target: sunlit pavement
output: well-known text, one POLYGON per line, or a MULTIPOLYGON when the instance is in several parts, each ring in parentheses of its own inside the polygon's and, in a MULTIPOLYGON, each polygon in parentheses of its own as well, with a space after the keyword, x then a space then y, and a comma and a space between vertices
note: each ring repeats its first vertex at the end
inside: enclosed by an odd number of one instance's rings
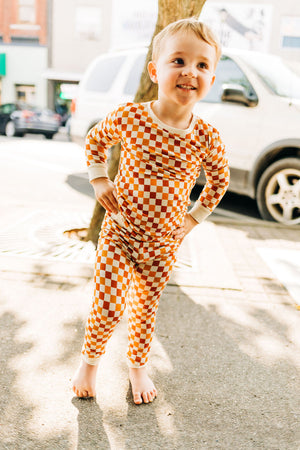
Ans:
POLYGON ((78 363, 86 316, 88 312, 93 288, 91 279, 94 253, 93 246, 69 239, 62 233, 67 229, 85 227, 88 223, 95 203, 86 180, 83 149, 67 141, 47 141, 41 137, 10 140, 0 137, 0 170, 1 190, 0 243, 1 291, 0 314, 1 348, 0 441, 3 448, 50 449, 182 449, 299 448, 299 377, 300 355, 299 284, 299 228, 289 228, 247 217, 238 217, 220 211, 192 232, 183 244, 176 269, 161 301, 149 369, 160 394, 152 405, 134 406, 130 395, 126 364, 126 319, 119 325, 110 342, 97 379, 97 400, 86 401, 73 398, 69 381, 78 363))

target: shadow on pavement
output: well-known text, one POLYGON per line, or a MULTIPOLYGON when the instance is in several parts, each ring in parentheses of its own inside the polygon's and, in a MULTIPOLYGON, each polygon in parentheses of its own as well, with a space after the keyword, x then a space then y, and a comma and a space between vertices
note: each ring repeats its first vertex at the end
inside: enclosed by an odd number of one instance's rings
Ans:
POLYGON ((95 198, 93 187, 91 185, 88 180, 88 176, 87 172, 83 172, 81 173, 77 173, 68 175, 66 179, 66 183, 72 188, 77 191, 83 194, 92 198, 95 198))
POLYGON ((68 365, 68 363, 72 364, 74 361, 74 356, 80 355, 81 349, 83 343, 84 331, 85 325, 84 320, 77 319, 63 324, 63 334, 65 337, 63 344, 62 353, 58 356, 60 357, 56 360, 56 364, 68 365))
MULTIPOLYGON (((67 434, 60 433, 49 438, 45 439, 36 437, 31 431, 28 426, 30 422, 34 417, 35 406, 29 403, 22 395, 18 393, 18 373, 12 367, 19 356, 30 351, 35 345, 31 342, 22 342, 16 338, 17 333, 26 323, 19 320, 10 312, 5 312, 0 317, 0 356, 1 367, 0 371, 1 381, 1 391, 0 414, 1 419, 0 436, 1 448, 8 449, 51 449, 64 448, 69 439, 67 434)), ((36 387, 32 386, 33 390, 36 387)))
MULTIPOLYGON (((221 201, 220 206, 218 206, 216 210, 216 214, 218 214, 219 207, 229 212, 245 215, 245 221, 248 218, 257 219, 261 219, 258 210, 255 200, 251 198, 244 195, 237 194, 233 192, 227 191, 221 201)), ((199 198, 203 185, 196 184, 193 189, 191 193, 191 200, 195 201, 199 198)))
POLYGON ((40 263, 35 263, 32 269, 32 276, 30 282, 33 287, 44 289, 55 290, 59 289, 61 290, 68 291, 77 288, 77 284, 70 281, 66 281, 66 278, 62 278, 56 275, 47 272, 47 265, 40 263))
POLYGON ((299 396, 299 368, 297 364, 299 352, 291 342, 292 330, 290 326, 292 316, 296 312, 289 307, 285 308, 285 314, 253 304, 243 305, 232 303, 228 306, 216 303, 204 306, 206 298, 198 298, 199 305, 182 291, 178 296, 165 296, 160 305, 157 326, 157 334, 171 360, 173 371, 167 376, 160 380, 160 390, 163 386, 166 398, 175 411, 174 422, 175 448, 282 448, 297 449, 299 444, 299 396))
POLYGON ((75 396, 72 400, 73 405, 78 411, 78 415, 77 419, 78 423, 78 435, 77 448, 78 450, 89 449, 101 449, 105 450, 111 448, 105 431, 103 425, 103 414, 95 398, 85 399, 80 399, 75 396))
MULTIPOLYGON (((297 366, 297 351, 292 341, 293 332, 290 326, 290 315, 295 313, 292 308, 280 305, 281 309, 274 310, 250 303, 245 306, 231 302, 229 306, 216 303, 207 304, 200 294, 198 303, 178 288, 176 295, 167 293, 162 298, 157 319, 156 339, 170 363, 170 367, 162 370, 160 353, 154 348, 150 365, 160 396, 151 404, 138 406, 133 404, 130 389, 125 400, 126 406, 117 410, 112 403, 110 408, 99 399, 99 407, 96 401, 86 402, 73 399, 73 405, 79 410, 78 423, 78 448, 167 449, 281 448, 298 449, 299 414, 298 393, 299 373, 297 366)), ((79 348, 79 342, 77 338, 69 341, 66 357, 72 358, 72 347, 75 355, 79 348)), ((124 332, 117 339, 125 340, 124 332)), ((112 391, 111 396, 116 399, 117 393, 112 391)), ((115 370, 124 372, 117 364, 115 370)), ((102 371, 101 376, 105 384, 105 375, 102 371)), ((119 342, 122 348, 125 342, 119 342)))
MULTIPOLYGON (((1 441, 4 448, 49 449, 107 449, 112 448, 157 450, 197 449, 284 448, 299 450, 299 349, 296 344, 297 321, 295 309, 291 305, 241 301, 223 296, 222 289, 211 289, 210 298, 206 288, 187 295, 184 287, 169 286, 163 295, 158 312, 156 332, 149 369, 160 395, 152 404, 138 406, 133 404, 128 382, 124 356, 127 342, 126 323, 121 323, 112 338, 113 344, 108 350, 103 370, 99 374, 99 399, 88 401, 69 397, 67 379, 80 352, 84 329, 83 309, 70 310, 76 301, 82 301, 83 290, 77 295, 68 289, 57 298, 57 316, 44 317, 45 327, 49 323, 49 329, 39 328, 39 332, 58 331, 59 339, 54 341, 55 351, 49 359, 44 358, 35 393, 35 403, 30 401, 30 393, 20 386, 24 353, 28 353, 29 363, 38 356, 34 351, 36 343, 29 337, 22 342, 17 335, 28 323, 17 318, 17 313, 7 312, 0 316, 0 335, 2 394, 0 405, 1 421, 1 441), (31 430, 32 422, 39 417, 41 405, 46 408, 51 426, 51 434, 44 435, 42 429, 35 431, 31 430), (59 382, 62 401, 56 396, 52 403, 52 386, 59 382), (49 386, 42 386, 46 377, 49 386)), ((51 287, 44 301, 48 309, 55 294, 51 287)), ((41 290, 37 285, 37 291, 29 291, 33 301, 38 303, 41 290)), ((40 339, 37 333, 33 339, 40 339)), ((49 341, 55 337, 50 334, 49 341)))

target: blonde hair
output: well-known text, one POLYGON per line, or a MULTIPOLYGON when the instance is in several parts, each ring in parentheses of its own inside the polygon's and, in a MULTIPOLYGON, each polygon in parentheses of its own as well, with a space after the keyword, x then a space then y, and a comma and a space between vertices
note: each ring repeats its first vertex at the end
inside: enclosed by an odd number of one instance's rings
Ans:
POLYGON ((168 37, 173 35, 180 31, 188 32, 189 31, 193 32, 197 37, 215 48, 216 54, 216 61, 215 66, 216 66, 221 56, 221 45, 218 39, 213 32, 207 25, 202 22, 200 22, 195 18, 188 18, 179 20, 168 25, 161 31, 156 35, 153 41, 152 58, 153 61, 156 61, 160 53, 163 46, 164 42, 168 37))

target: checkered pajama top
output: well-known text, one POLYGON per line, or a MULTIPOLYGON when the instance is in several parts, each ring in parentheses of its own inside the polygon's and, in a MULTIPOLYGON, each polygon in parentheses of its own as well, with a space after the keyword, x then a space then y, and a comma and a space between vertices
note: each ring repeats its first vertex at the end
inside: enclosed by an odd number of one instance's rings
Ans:
POLYGON ((198 200, 190 212, 197 222, 201 222, 211 213, 220 201, 229 184, 229 169, 224 146, 220 139, 218 131, 198 117, 194 115, 189 128, 184 130, 173 128, 163 123, 154 115, 149 102, 139 104, 129 103, 121 105, 89 131, 86 140, 86 154, 89 177, 90 181, 96 178, 107 176, 107 152, 110 147, 121 141, 122 147, 118 176, 114 180, 117 190, 119 208, 127 226, 138 229, 142 232, 158 237, 170 232, 181 225, 189 204, 190 193, 200 173, 201 166, 203 166, 207 180, 198 200))

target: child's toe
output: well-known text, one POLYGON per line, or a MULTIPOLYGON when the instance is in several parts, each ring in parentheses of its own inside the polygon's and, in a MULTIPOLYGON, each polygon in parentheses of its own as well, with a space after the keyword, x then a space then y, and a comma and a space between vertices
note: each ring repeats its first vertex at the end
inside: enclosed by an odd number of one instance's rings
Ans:
POLYGON ((134 396, 134 403, 136 404, 140 404, 144 401, 143 400, 140 393, 138 392, 139 393, 135 393, 134 396))
POLYGON ((154 392, 152 390, 149 395, 149 401, 152 402, 155 398, 156 396, 154 392))
POLYGON ((144 392, 143 394, 142 392, 142 396, 144 403, 149 403, 150 399, 149 401, 149 396, 148 392, 144 392))

